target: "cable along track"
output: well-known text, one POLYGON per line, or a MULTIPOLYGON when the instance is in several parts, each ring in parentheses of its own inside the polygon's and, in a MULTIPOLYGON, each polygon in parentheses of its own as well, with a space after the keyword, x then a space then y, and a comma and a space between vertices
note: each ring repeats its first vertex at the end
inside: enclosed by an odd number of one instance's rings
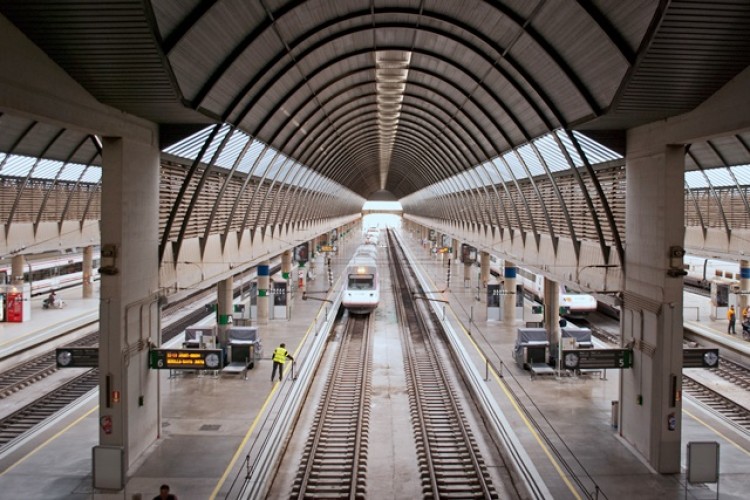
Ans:
POLYGON ((391 256, 397 314, 403 329, 402 342, 407 379, 411 418, 415 437, 424 498, 500 498, 492 484, 489 473, 437 349, 435 336, 429 333, 417 311, 416 305, 402 264, 406 259, 394 251, 391 256))
POLYGON ((310 435, 306 444, 293 487, 291 498, 366 498, 366 470, 371 392, 371 379, 372 363, 370 330, 371 326, 370 316, 360 316, 350 315, 326 385, 325 391, 317 409, 310 435))

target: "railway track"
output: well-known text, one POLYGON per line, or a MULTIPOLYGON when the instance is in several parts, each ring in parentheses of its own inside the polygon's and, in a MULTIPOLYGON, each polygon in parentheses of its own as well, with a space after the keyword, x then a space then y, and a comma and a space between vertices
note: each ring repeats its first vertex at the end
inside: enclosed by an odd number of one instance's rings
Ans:
POLYGON ((16 439, 20 437, 50 417, 98 386, 99 382, 99 376, 98 369, 92 369, 56 389, 26 406, 0 420, 0 451, 16 439))
MULTIPOLYGON (((45 378, 58 370, 55 358, 55 351, 51 351, 34 358, 18 366, 4 372, 0 376, 0 399, 3 399, 45 378)), ((81 347, 92 346, 98 344, 98 333, 93 333, 66 345, 70 346, 81 347)))
POLYGON ((430 330, 422 319, 414 300, 410 278, 400 264, 406 260, 401 255, 391 254, 392 271, 399 321, 403 329, 402 342, 411 412, 411 418, 415 436, 424 498, 500 498, 491 481, 490 475, 439 352, 436 335, 430 335, 430 330))
POLYGON ((713 373, 745 390, 750 389, 750 370, 746 367, 740 364, 725 358, 726 357, 721 357, 719 367, 713 370, 713 373))
POLYGON ((718 392, 711 389, 687 375, 683 374, 682 383, 683 392, 688 394, 704 405, 728 419, 748 432, 750 432, 750 410, 726 397, 718 392))
POLYGON ((306 444, 293 487, 291 498, 366 498, 366 469, 371 389, 371 348, 369 316, 350 316, 330 373, 323 396, 318 407, 310 435, 306 444))

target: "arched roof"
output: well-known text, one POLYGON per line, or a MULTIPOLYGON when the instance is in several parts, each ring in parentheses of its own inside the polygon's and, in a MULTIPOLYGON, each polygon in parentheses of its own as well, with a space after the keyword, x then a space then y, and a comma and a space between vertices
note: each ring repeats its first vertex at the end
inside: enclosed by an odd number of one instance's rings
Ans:
POLYGON ((690 109, 748 64, 750 8, 744 1, 712 2, 633 0, 529 2, 523 1, 392 1, 384 5, 362 0, 265 1, 261 2, 217 1, 120 0, 106 3, 45 0, 34 1, 3 1, 1 11, 100 101, 161 123, 165 131, 174 125, 226 121, 366 198, 382 188, 401 198, 558 128, 620 129, 690 109), (702 78, 679 77, 698 73, 702 78))

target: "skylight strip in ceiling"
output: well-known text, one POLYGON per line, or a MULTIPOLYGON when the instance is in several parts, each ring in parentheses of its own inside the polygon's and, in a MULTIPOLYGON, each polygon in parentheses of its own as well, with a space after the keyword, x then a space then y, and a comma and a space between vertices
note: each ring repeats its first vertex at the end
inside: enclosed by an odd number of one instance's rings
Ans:
POLYGON ((241 161, 238 167, 237 172, 247 173, 249 172, 256 160, 263 150, 265 146, 265 144, 257 140, 253 140, 253 142, 244 156, 241 161))
POLYGON ((39 179, 55 179, 64 165, 61 161, 45 159, 38 162, 33 172, 33 177, 39 179))
POLYGON ((36 158, 17 155, 10 155, 5 164, 2 171, 0 172, 3 176, 20 177, 24 177, 28 175, 37 160, 36 158))
POLYGON ((685 182, 688 187, 692 189, 703 189, 709 187, 705 177, 701 171, 690 171, 685 173, 685 182))
POLYGON ((750 185, 750 165, 742 165, 740 166, 731 167, 731 169, 737 179, 738 183, 742 186, 746 186, 750 185))
POLYGON ((734 181, 726 168, 717 168, 708 170, 710 169, 705 170, 706 175, 708 178, 710 183, 715 187, 720 187, 735 186, 734 181))
POLYGON ((411 56, 411 52, 401 51, 378 51, 375 53, 377 102, 378 113, 377 118, 380 148, 379 153, 380 188, 385 189, 394 144, 398 127, 411 56))
POLYGON ((219 156, 216 165, 227 169, 231 169, 242 149, 250 139, 248 135, 241 132, 236 131, 229 140, 219 156))
POLYGON ((209 146, 206 150, 203 156, 200 161, 207 164, 212 160, 214 155, 218 149, 224 139, 231 128, 231 126, 227 124, 223 124, 218 133, 215 135, 213 140, 209 146))
POLYGON ((75 163, 71 163, 66 165, 63 170, 60 174, 59 178, 61 181, 74 182, 78 180, 85 169, 85 165, 75 163))
POLYGON ((90 166, 86 171, 80 181, 84 183, 97 184, 101 182, 102 171, 101 167, 97 166, 90 166))

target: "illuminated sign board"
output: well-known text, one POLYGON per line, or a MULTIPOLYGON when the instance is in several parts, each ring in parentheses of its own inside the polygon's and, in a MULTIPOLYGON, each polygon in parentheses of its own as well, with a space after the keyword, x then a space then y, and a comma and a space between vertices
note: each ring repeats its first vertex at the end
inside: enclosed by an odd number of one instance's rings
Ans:
POLYGON ((336 246, 330 245, 323 245, 320 247, 320 251, 325 253, 336 252, 337 250, 336 246))
POLYGON ((580 350, 562 350, 563 367, 570 370, 585 369, 618 369, 631 368, 633 364, 633 351, 629 349, 584 349, 580 350))
POLYGON ((218 349, 155 349, 150 351, 149 360, 149 366, 153 369, 177 369, 206 370, 216 370, 221 369, 222 351, 218 349))
POLYGON ((83 367, 90 368, 98 367, 98 359, 99 351, 97 347, 90 348, 72 347, 56 348, 56 364, 58 368, 79 368, 83 367))

